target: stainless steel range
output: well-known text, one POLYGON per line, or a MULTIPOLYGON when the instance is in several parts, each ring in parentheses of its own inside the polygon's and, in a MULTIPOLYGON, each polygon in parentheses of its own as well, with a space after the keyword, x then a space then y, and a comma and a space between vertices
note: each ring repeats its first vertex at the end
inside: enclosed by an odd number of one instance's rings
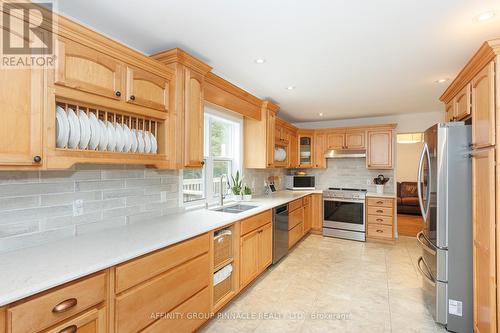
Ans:
POLYGON ((366 229, 365 218, 365 203, 366 189, 338 188, 330 188, 327 190, 323 191, 324 214, 323 223, 323 235, 334 237, 361 241, 365 241, 365 233, 366 229))

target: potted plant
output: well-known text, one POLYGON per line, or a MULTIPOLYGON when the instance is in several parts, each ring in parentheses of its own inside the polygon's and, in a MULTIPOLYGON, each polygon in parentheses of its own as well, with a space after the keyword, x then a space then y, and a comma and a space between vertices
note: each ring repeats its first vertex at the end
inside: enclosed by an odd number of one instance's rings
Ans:
POLYGON ((245 184, 243 188, 243 201, 251 201, 252 197, 252 191, 250 187, 245 184))
POLYGON ((235 201, 239 201, 241 200, 242 192, 242 180, 240 177, 239 171, 237 171, 234 177, 232 174, 231 179, 231 191, 233 195, 233 197, 235 201))
POLYGON ((373 181, 376 186, 376 193, 379 194, 383 194, 384 192, 384 185, 388 182, 390 178, 386 178, 381 174, 374 178, 373 181))

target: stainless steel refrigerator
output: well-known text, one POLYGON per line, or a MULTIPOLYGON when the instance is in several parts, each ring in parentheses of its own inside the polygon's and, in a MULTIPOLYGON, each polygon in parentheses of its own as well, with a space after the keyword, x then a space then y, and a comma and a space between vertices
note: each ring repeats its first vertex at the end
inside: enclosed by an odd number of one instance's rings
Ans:
POLYGON ((417 236, 423 254, 418 258, 417 265, 424 281, 424 288, 430 291, 435 321, 444 325, 450 332, 473 332, 473 310, 472 241, 472 170, 469 155, 471 136, 471 126, 458 122, 437 124, 425 131, 423 151, 419 162, 417 187, 420 207, 424 221, 424 228, 417 236))

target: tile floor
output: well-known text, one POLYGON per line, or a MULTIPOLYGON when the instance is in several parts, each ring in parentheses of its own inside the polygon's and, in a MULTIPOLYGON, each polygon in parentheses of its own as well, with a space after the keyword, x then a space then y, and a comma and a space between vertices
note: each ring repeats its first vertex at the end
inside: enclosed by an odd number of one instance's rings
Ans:
POLYGON ((415 265, 419 251, 416 238, 402 237, 393 245, 374 243, 363 243, 311 235, 296 246, 294 250, 277 265, 273 266, 201 330, 205 333, 212 332, 233 332, 237 333, 258 332, 446 332, 446 330, 434 323, 429 309, 432 305, 432 301, 427 292, 423 291, 420 277, 415 265))

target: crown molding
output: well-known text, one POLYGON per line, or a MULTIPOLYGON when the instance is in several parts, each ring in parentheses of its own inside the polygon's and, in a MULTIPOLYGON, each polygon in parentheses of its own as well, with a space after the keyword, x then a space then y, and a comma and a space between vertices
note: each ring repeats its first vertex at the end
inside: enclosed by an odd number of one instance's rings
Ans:
POLYGON ((195 57, 191 55, 185 51, 179 48, 175 48, 163 51, 151 55, 151 58, 156 60, 164 64, 169 65, 179 63, 204 75, 205 75, 212 70, 212 67, 195 57))

